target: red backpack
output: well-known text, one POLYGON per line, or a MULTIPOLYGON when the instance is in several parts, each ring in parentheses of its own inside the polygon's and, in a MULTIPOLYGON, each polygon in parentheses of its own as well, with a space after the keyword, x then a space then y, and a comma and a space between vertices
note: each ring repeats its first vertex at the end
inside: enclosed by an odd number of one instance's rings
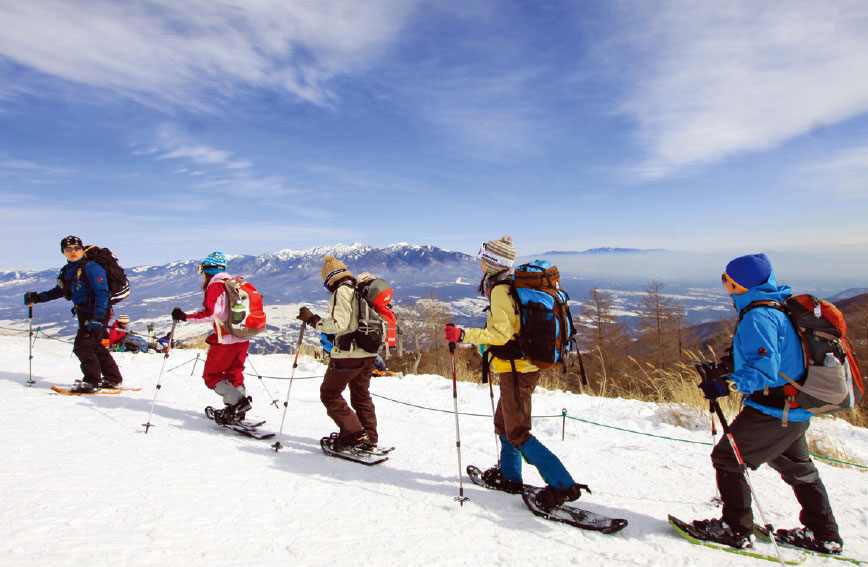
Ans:
POLYGON ((800 339, 806 372, 798 382, 780 372, 788 382, 783 388, 787 409, 798 407, 817 414, 830 413, 852 409, 858 405, 864 393, 864 385, 860 367, 846 334, 847 325, 843 313, 831 303, 808 294, 803 294, 790 297, 782 303, 773 301, 759 301, 751 303, 740 314, 741 319, 747 311, 757 307, 767 307, 777 309, 785 313, 792 323, 800 339))
POLYGON ((266 317, 263 307, 262 296, 251 283, 239 276, 224 281, 228 303, 231 313, 225 325, 227 331, 235 337, 248 338, 262 332, 266 327, 266 317))

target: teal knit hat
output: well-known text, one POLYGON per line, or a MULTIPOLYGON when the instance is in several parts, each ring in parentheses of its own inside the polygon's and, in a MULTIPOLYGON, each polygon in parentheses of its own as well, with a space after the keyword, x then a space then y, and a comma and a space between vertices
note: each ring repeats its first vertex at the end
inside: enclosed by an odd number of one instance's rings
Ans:
POLYGON ((225 256, 222 252, 216 251, 208 255, 201 263, 201 269, 203 273, 213 275, 226 270, 226 260, 225 256))

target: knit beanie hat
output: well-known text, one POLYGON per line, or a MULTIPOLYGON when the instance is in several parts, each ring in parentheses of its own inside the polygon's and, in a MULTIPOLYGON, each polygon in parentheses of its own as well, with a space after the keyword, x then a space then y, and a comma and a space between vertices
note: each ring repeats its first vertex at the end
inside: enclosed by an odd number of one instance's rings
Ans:
POLYGON ((60 247, 61 251, 68 246, 78 245, 83 247, 82 241, 78 236, 69 235, 61 240, 60 247))
POLYGON ((117 318, 117 322, 122 323, 129 323, 130 319, 129 315, 125 314, 122 314, 117 318))
POLYGON ((738 285, 746 289, 750 289, 766 282, 769 278, 772 272, 772 267, 769 259, 764 253, 738 257, 727 264, 725 272, 725 275, 738 285))
POLYGON ((479 253, 486 273, 495 273, 511 267, 516 256, 516 248, 512 245, 513 241, 511 236, 506 235, 497 240, 491 240, 483 244, 479 253))
POLYGON ((216 251, 207 256, 201 263, 202 272, 206 274, 213 275, 226 270, 226 260, 225 256, 222 252, 216 251))
POLYGON ((335 259, 333 255, 327 255, 324 259, 324 263, 321 272, 321 276, 324 287, 328 288, 335 283, 345 278, 352 277, 352 273, 347 269, 345 264, 339 260, 335 259))

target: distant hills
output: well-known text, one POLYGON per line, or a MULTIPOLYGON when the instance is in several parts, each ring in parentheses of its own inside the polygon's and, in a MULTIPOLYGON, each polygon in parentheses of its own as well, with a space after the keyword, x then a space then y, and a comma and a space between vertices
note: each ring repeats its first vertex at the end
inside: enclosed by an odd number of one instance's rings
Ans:
POLYGON ((615 254, 632 254, 641 253, 664 252, 668 250, 662 249, 642 249, 628 248, 606 247, 599 247, 580 251, 548 251, 541 254, 541 256, 564 255, 592 255, 615 254))

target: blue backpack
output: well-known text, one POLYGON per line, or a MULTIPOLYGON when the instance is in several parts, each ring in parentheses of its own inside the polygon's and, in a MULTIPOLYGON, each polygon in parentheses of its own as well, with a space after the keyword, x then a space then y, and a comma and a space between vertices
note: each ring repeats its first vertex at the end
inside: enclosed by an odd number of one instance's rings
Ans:
POLYGON ((576 331, 568 305, 569 296, 560 286, 558 268, 553 264, 544 260, 536 260, 516 267, 511 281, 502 283, 510 285, 510 292, 515 302, 520 319, 520 330, 514 338, 504 345, 490 347, 491 355, 504 360, 526 359, 540 369, 549 369, 561 365, 566 372, 566 363, 576 331))

